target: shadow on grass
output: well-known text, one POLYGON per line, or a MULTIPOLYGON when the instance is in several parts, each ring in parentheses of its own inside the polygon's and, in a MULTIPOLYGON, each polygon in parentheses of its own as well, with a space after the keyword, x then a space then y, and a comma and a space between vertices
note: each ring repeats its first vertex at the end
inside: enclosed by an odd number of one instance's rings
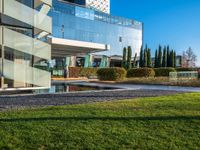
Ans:
POLYGON ((200 120, 200 116, 162 116, 158 117, 49 117, 31 118, 15 118, 9 119, 11 118, 0 119, 0 122, 33 122, 50 121, 74 121, 72 120, 79 121, 90 121, 94 120, 107 121, 172 121, 176 120, 185 121, 196 120, 200 120))

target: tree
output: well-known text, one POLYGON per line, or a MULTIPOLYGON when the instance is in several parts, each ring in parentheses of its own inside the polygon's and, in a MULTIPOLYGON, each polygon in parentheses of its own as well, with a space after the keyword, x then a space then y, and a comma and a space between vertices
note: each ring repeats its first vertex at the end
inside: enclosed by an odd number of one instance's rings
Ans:
POLYGON ((154 67, 157 68, 158 66, 158 50, 156 48, 155 54, 154 67))
POLYGON ((151 55, 151 51, 148 47, 147 54, 147 67, 152 67, 151 55))
POLYGON ((126 47, 124 47, 123 52, 123 58, 122 63, 122 67, 126 69, 127 67, 127 51, 126 47))
POLYGON ((143 67, 143 46, 142 45, 140 51, 140 55, 139 66, 142 67, 143 67))
POLYGON ((145 48, 144 53, 144 61, 143 64, 144 62, 144 67, 147 67, 147 50, 145 48))
POLYGON ((127 61, 127 69, 131 69, 132 67, 131 60, 132 62, 132 50, 130 46, 128 46, 128 50, 127 61))
POLYGON ((189 47, 188 50, 187 50, 183 52, 182 61, 182 67, 186 67, 187 68, 191 67, 191 68, 196 66, 197 57, 193 51, 191 47, 189 47))
POLYGON ((162 48, 159 44, 158 58, 158 67, 162 67, 162 48))
POLYGON ((174 50, 171 50, 170 53, 170 55, 169 59, 170 57, 169 67, 174 67, 175 65, 175 60, 174 53, 175 55, 174 50))
POLYGON ((148 47, 147 49, 147 43, 144 50, 144 54, 143 59, 144 57, 143 62, 143 67, 147 67, 147 51, 148 47))
POLYGON ((163 50, 163 56, 162 63, 162 67, 167 67, 167 50, 166 45, 163 50))
POLYGON ((176 68, 176 52, 174 50, 174 68, 176 68))
POLYGON ((133 63, 133 67, 136 67, 137 66, 136 62, 137 58, 137 54, 136 52, 134 58, 133 63))
POLYGON ((169 44, 167 47, 167 67, 170 67, 170 53, 169 44))

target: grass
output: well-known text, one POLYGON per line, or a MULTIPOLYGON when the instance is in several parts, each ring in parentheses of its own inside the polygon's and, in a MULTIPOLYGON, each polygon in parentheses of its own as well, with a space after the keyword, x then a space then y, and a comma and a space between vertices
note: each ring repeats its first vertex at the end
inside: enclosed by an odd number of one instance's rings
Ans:
POLYGON ((109 102, 74 105, 62 106, 56 107, 38 108, 18 110, 12 110, 0 112, 0 149, 71 149, 138 149, 144 150, 147 149, 164 149, 168 150, 173 149, 177 150, 184 149, 200 149, 200 93, 191 93, 189 94, 180 94, 172 96, 167 96, 151 98, 143 98, 128 100, 109 102))

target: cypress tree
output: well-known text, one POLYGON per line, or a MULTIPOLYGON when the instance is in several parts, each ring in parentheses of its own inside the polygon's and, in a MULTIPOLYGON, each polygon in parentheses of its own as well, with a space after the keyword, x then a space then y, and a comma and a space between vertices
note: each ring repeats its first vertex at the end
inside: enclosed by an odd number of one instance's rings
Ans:
POLYGON ((143 62, 144 67, 147 67, 147 43, 145 46, 144 53, 143 59, 144 57, 143 62))
POLYGON ((152 67, 151 55, 151 51, 148 47, 147 54, 147 67, 152 67))
POLYGON ((137 57, 137 53, 136 52, 134 57, 133 64, 134 69, 137 65, 136 62, 137 57))
POLYGON ((158 50, 156 48, 155 54, 154 67, 155 68, 159 67, 158 66, 158 50))
POLYGON ((171 50, 170 55, 170 66, 168 67, 174 67, 174 52, 175 51, 171 50))
POLYGON ((167 67, 167 54, 166 45, 163 50, 163 56, 162 63, 162 67, 167 67))
POLYGON ((126 69, 127 67, 127 51, 126 47, 124 47, 123 52, 123 58, 122 63, 122 67, 126 69))
POLYGON ((131 61, 132 59, 132 50, 130 46, 128 46, 128 50, 127 63, 127 69, 131 69, 132 67, 131 61))
POLYGON ((176 68, 176 52, 174 50, 174 68, 176 68))
POLYGON ((158 58, 158 67, 162 67, 162 48, 159 44, 158 58))
POLYGON ((142 67, 143 67, 143 46, 142 45, 140 51, 140 55, 139 66, 142 67))
POLYGON ((145 48, 144 53, 144 67, 147 67, 147 50, 145 48))
POLYGON ((167 47, 167 67, 170 67, 170 53, 169 44, 167 47))

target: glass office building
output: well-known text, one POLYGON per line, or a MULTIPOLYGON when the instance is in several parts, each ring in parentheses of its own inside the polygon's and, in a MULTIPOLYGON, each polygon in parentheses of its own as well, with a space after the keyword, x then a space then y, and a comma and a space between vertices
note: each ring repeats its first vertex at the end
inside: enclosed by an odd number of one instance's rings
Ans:
POLYGON ((109 14, 91 9, 60 1, 56 0, 53 0, 53 6, 50 13, 53 19, 53 36, 59 38, 69 39, 73 40, 97 43, 109 45, 110 49, 106 51, 99 52, 97 54, 109 56, 116 55, 122 55, 122 51, 123 47, 132 46, 133 53, 139 53, 142 43, 143 27, 142 23, 135 20, 123 18, 121 17, 113 16, 109 14))
POLYGON ((47 70, 56 64, 51 60, 56 57, 56 61, 60 59, 63 68, 70 64, 71 61, 76 65, 78 55, 83 55, 85 59, 84 66, 89 67, 93 58, 89 55, 95 53, 101 57, 101 66, 106 67, 109 56, 118 55, 122 55, 122 51, 123 47, 131 46, 133 50, 133 53, 138 53, 142 44, 142 23, 134 20, 110 15, 110 0, 26 0, 0 0, 0 74, 1 78, 0 83, 0 90, 9 88, 18 89, 23 89, 46 88, 50 87, 51 81, 51 73, 47 70))
POLYGON ((46 36, 52 33, 52 20, 47 14, 51 8, 52 2, 51 0, 0 0, 0 76, 1 74, 0 90, 5 89, 22 89, 45 88, 49 88, 51 80, 50 72, 44 69, 48 62, 51 58, 51 45, 47 43, 46 36))

